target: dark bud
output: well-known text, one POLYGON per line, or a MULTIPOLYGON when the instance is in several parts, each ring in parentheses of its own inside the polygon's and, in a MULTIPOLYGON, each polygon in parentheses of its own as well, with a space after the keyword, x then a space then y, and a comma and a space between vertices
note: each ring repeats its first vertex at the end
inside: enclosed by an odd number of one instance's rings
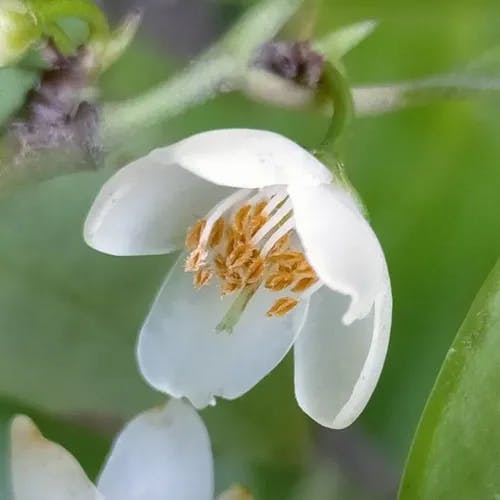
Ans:
POLYGON ((306 41, 298 42, 271 42, 262 46, 255 60, 255 66, 264 69, 281 77, 309 88, 317 88, 322 75, 324 63, 324 57, 312 49, 310 42, 306 41))
POLYGON ((14 137, 21 146, 21 154, 25 155, 41 150, 46 150, 60 147, 78 151, 83 155, 83 161, 90 161, 98 165, 101 154, 99 108, 92 100, 93 89, 88 69, 87 53, 81 48, 75 56, 64 56, 50 43, 42 54, 49 68, 42 73, 38 86, 29 93, 20 119, 13 123, 10 128, 10 135, 14 137))

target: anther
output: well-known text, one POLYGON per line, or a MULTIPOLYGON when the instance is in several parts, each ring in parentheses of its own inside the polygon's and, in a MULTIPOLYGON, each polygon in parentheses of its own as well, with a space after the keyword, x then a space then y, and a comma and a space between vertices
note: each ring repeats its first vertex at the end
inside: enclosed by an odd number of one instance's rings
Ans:
POLYGON ((288 272, 279 272, 267 278, 265 283, 265 287, 273 291, 280 291, 290 286, 294 282, 294 277, 292 273, 288 272))
POLYGON ((285 315, 298 305, 299 300, 294 298, 288 297, 283 297, 274 302, 271 308, 267 311, 266 316, 269 317, 280 317, 285 315))
POLYGON ((292 291, 297 293, 301 293, 308 289, 318 281, 318 278, 314 276, 315 277, 308 277, 300 279, 294 286, 292 289, 292 291))
POLYGON ((212 248, 216 247, 220 242, 224 233, 224 229, 225 225, 224 220, 221 216, 214 225, 209 238, 209 247, 212 248))
POLYGON ((202 288, 202 287, 207 285, 212 278, 213 276, 213 271, 205 267, 200 269, 195 273, 193 283, 196 289, 197 288, 202 288))
POLYGON ((188 250, 194 250, 199 245, 201 234, 206 225, 206 219, 201 219, 195 223, 195 225, 191 227, 188 231, 185 241, 185 245, 188 250))

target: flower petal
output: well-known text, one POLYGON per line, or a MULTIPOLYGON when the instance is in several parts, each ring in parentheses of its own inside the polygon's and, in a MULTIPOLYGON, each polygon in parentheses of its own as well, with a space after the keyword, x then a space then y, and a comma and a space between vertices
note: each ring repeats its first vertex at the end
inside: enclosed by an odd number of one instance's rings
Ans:
POLYGON ((164 407, 147 411, 131 421, 119 435, 109 456, 98 482, 99 489, 108 500, 213 500, 213 462, 209 437, 203 422, 191 405, 186 402, 172 399, 164 407))
POLYGON ((182 257, 170 272, 141 331, 138 347, 138 358, 141 370, 147 381, 157 389, 178 398, 187 397, 198 409, 215 402, 215 396, 231 399, 237 398, 249 390, 278 364, 288 351, 303 323, 307 309, 307 302, 302 303, 287 315, 279 318, 266 318, 265 313, 280 295, 260 289, 250 300, 232 333, 215 331, 217 327, 235 300, 233 295, 221 299, 217 284, 213 283, 197 291, 193 287, 191 274, 184 272, 182 257))
POLYGON ((269 131, 248 129, 225 129, 205 132, 192 136, 169 147, 158 149, 152 152, 151 156, 164 165, 175 163, 210 182, 216 184, 240 188, 259 188, 267 186, 285 184, 314 185, 331 181, 332 176, 329 170, 310 153, 286 137, 269 131))
POLYGON ((289 187, 289 193, 293 205, 296 228, 309 261, 323 282, 331 289, 350 296, 352 300, 343 318, 344 322, 348 323, 366 316, 372 308, 377 293, 384 284, 386 269, 385 258, 378 239, 368 223, 357 208, 355 203, 345 190, 333 184, 325 184, 317 187, 289 187))
POLYGON ((187 229, 221 199, 227 196, 232 190, 211 184, 170 162, 160 162, 153 155, 148 155, 123 168, 106 182, 96 199, 88 215, 84 229, 84 238, 88 245, 99 251, 113 255, 150 255, 166 253, 182 248, 187 229))
POLYGON ((11 465, 14 500, 102 500, 102 496, 97 491, 73 456, 62 447, 44 438, 32 421, 27 416, 16 416, 13 420, 11 427, 11 465))
POLYGON ((373 309, 368 316, 347 326, 340 319, 348 299, 324 287, 311 298, 310 310, 307 321, 295 345, 295 390, 298 403, 304 412, 319 423, 327 427, 340 429, 348 426, 357 418, 366 405, 374 390, 382 369, 388 346, 391 323, 392 307, 392 297, 389 279, 387 273, 384 285, 378 292, 373 309))

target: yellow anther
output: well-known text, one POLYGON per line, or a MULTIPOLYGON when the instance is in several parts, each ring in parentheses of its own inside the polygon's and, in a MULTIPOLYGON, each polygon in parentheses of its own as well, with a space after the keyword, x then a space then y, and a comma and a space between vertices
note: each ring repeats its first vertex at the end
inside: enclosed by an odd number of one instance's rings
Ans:
POLYGON ((285 252, 289 248, 290 244, 290 235, 291 234, 287 233, 279 239, 273 246, 269 253, 270 257, 271 256, 285 252))
POLYGON ((262 228, 267 221, 268 219, 266 216, 262 215, 256 215, 251 217, 247 225, 247 229, 246 233, 247 237, 251 238, 252 237, 262 228))
POLYGON ((215 269, 218 277, 223 280, 225 277, 228 271, 227 267, 225 263, 225 257, 220 254, 219 254, 215 257, 214 261, 215 269))
POLYGON ((304 259, 304 255, 300 252, 296 251, 288 251, 277 254, 271 255, 268 258, 269 262, 277 264, 281 266, 286 266, 290 268, 297 265, 301 264, 304 259))
POLYGON ((265 287, 273 291, 280 291, 286 288, 292 284, 294 280, 293 273, 284 271, 285 272, 278 272, 272 275, 267 279, 265 283, 265 287))
POLYGON ((293 309, 299 303, 298 299, 293 298, 289 297, 283 297, 274 302, 271 308, 267 311, 266 316, 269 317, 280 317, 285 315, 293 309))
POLYGON ((220 242, 222 239, 224 232, 225 223, 223 218, 219 218, 214 225, 211 231, 211 233, 209 239, 209 247, 212 248, 216 247, 220 242))
POLYGON ((196 289, 197 288, 202 288, 202 287, 207 285, 212 278, 213 276, 213 271, 206 267, 203 267, 196 272, 194 276, 193 283, 196 289))
POLYGON ((247 266, 246 271, 247 272, 246 277, 246 283, 250 285, 250 284, 254 284, 260 281, 264 273, 265 266, 264 261, 260 255, 258 257, 251 261, 251 263, 247 266))
POLYGON ((303 292, 309 288, 313 285, 318 281, 318 278, 315 276, 311 277, 308 277, 300 279, 294 286, 292 289, 293 292, 299 293, 303 292))
POLYGON ((253 212, 253 215, 261 215, 267 205, 267 201, 262 201, 255 205, 253 212))
POLYGON ((239 267, 248 263, 251 258, 253 254, 253 249, 250 245, 243 243, 238 243, 234 248, 232 252, 227 256, 225 264, 229 268, 234 268, 239 267))
POLYGON ((248 216, 252 208, 252 205, 244 205, 239 209, 234 218, 233 226, 235 230, 240 233, 243 233, 248 220, 248 216))
POLYGON ((198 271, 201 266, 204 262, 207 254, 205 250, 198 248, 190 253, 186 260, 185 265, 185 271, 189 272, 193 272, 198 271))
POLYGON ((198 221, 197 220, 196 224, 189 229, 185 241, 185 245, 188 250, 192 250, 196 249, 200 242, 201 234, 206 225, 206 220, 202 219, 198 221))

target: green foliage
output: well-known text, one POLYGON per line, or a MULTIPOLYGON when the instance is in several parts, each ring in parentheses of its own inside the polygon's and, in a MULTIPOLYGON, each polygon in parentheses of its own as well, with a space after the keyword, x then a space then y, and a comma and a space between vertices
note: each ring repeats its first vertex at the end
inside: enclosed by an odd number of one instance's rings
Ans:
MULTIPOLYGON (((400 469, 421 411, 450 342, 482 280, 499 255, 500 239, 498 228, 500 169, 498 101, 491 99, 476 103, 442 104, 381 117, 354 121, 340 146, 351 179, 365 201, 388 258, 395 300, 393 330, 389 355, 380 384, 359 425, 377 442, 386 459, 400 469)), ((168 257, 113 258, 88 250, 80 238, 84 217, 100 185, 111 172, 68 176, 0 199, 0 394, 18 398, 36 409, 64 417, 76 415, 127 418, 161 398, 144 384, 137 372, 134 354, 137 330, 171 262, 168 257)), ((382 21, 376 32, 345 59, 350 80, 356 83, 415 78, 460 67, 498 41, 496 21, 500 16, 498 1, 478 2, 444 0, 436 13, 428 1, 409 6, 390 0, 375 3, 341 0, 334 5, 326 1, 319 16, 321 33, 365 19, 376 18, 382 21)), ((239 481, 252 485, 264 500, 277 498, 293 489, 308 457, 306 451, 315 442, 307 421, 294 404, 291 363, 286 363, 241 400, 221 403, 203 413, 214 441, 221 485, 239 481)), ((247 102, 243 97, 228 94, 147 131, 134 130, 121 162, 192 133, 218 127, 253 127, 275 129, 306 145, 316 145, 326 129, 327 120, 314 115, 285 111, 247 102)), ((163 80, 170 71, 164 54, 136 47, 112 68, 106 80, 105 97, 111 99, 129 97, 163 80)), ((83 451, 88 436, 77 430, 66 443, 92 474, 103 460, 107 443, 101 443, 93 454, 83 451)), ((0 72, 2 118, 14 110, 27 87, 6 79, 9 73, 0 72)), ((64 442, 64 431, 56 424, 48 437, 64 442)), ((370 491, 361 498, 372 499, 370 491)))
POLYGON ((476 298, 448 353, 423 415, 410 452, 400 493, 400 500, 441 499, 496 498, 500 489, 499 465, 500 461, 500 403, 498 399, 498 372, 500 365, 500 265, 499 261, 476 298))

